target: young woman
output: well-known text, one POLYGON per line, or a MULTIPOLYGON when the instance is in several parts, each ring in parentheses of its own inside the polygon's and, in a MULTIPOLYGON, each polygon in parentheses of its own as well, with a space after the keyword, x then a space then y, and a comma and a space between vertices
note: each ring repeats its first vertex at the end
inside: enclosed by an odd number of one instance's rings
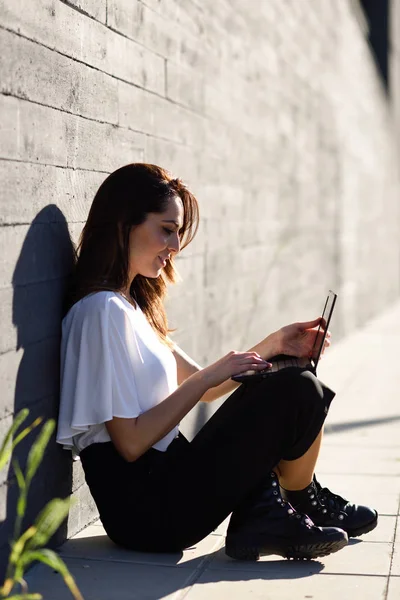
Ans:
POLYGON ((137 163, 122 167, 108 177, 97 192, 81 237, 68 310, 62 325, 61 371, 61 398, 57 442, 80 455, 85 476, 107 534, 116 544, 136 550, 159 552, 179 551, 200 541, 232 512, 226 540, 226 552, 233 558, 257 559, 260 554, 277 554, 290 558, 312 558, 335 552, 347 544, 348 536, 361 534, 376 526, 377 512, 350 503, 320 486, 313 476, 322 436, 322 427, 334 393, 308 371, 290 367, 259 382, 238 385, 230 377, 250 369, 266 369, 268 358, 280 353, 306 357, 312 349, 319 320, 289 325, 264 338, 247 352, 232 351, 203 369, 171 341, 163 302, 167 282, 175 282, 174 258, 194 237, 198 224, 198 204, 183 182, 156 165, 137 163), (228 393, 233 392, 189 444, 179 430, 179 421, 199 402, 210 402, 228 393))

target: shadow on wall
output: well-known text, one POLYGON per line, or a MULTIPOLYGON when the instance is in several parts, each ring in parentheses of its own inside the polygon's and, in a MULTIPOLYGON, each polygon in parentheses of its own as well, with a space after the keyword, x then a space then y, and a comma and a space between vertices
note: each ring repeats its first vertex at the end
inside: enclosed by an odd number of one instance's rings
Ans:
MULTIPOLYGON (((38 213, 29 228, 13 274, 13 323, 17 331, 17 351, 9 354, 18 366, 16 379, 10 364, 9 373, 10 379, 15 379, 14 414, 28 406, 30 413, 26 425, 39 415, 46 420, 51 417, 57 418, 59 394, 59 349, 64 296, 74 257, 74 251, 64 214, 54 205, 49 205, 38 213)), ((23 531, 31 523, 41 508, 54 496, 65 497, 71 493, 72 477, 72 463, 69 454, 56 444, 54 436, 49 444, 43 461, 37 472, 30 489, 27 512, 23 525, 23 531)), ((0 574, 2 582, 9 551, 9 544, 14 528, 18 488, 11 465, 8 474, 8 484, 3 486, 1 501, 6 506, 5 519, 0 526, 0 574)), ((24 471, 28 452, 40 426, 18 446, 14 455, 24 471)), ((54 546, 66 537, 66 523, 50 544, 54 546)), ((8 414, 12 411, 12 406, 6 406, 8 414)))
POLYGON ((379 72, 386 90, 390 87, 389 74, 390 40, 389 37, 389 25, 391 14, 389 0, 381 0, 377 2, 373 0, 360 0, 363 9, 368 23, 366 32, 368 41, 379 72))

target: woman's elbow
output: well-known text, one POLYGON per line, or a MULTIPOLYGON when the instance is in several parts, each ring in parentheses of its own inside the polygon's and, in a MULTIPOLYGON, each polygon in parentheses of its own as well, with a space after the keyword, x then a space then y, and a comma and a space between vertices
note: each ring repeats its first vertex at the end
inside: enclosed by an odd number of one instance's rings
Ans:
POLYGON ((123 444, 122 447, 118 448, 117 449, 123 458, 128 462, 135 462, 146 452, 147 448, 140 444, 137 444, 135 440, 134 442, 131 441, 127 444, 123 444))
POLYGON ((144 452, 139 449, 135 444, 124 444, 116 449, 122 457, 126 462, 135 462, 144 452))
POLYGON ((136 425, 137 419, 124 419, 114 417, 111 421, 107 422, 106 425, 109 435, 117 451, 124 460, 128 462, 135 462, 144 452, 146 450, 141 448, 142 445, 137 438, 136 425))
POLYGON ((131 463, 131 462, 135 462, 138 458, 139 456, 132 450, 128 449, 124 449, 119 451, 120 454, 125 461, 131 463))

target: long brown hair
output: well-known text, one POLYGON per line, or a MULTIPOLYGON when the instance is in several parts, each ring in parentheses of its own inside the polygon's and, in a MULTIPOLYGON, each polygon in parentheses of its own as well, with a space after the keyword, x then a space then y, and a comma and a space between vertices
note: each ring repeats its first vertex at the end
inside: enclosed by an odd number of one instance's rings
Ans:
MULTIPOLYGON (((181 250, 191 242, 197 232, 199 219, 198 203, 195 197, 187 188, 180 178, 174 179, 168 171, 156 165, 144 163, 132 163, 120 168, 108 176, 98 189, 90 209, 87 221, 81 234, 76 254, 76 262, 67 302, 67 309, 83 297, 91 293, 105 290, 118 291, 126 288, 129 283, 129 237, 132 226, 139 225, 146 220, 148 213, 160 213, 165 211, 171 198, 177 196, 182 200, 184 210, 183 225, 179 232, 181 250)), ((170 346, 167 336, 170 331, 164 306, 163 300, 167 292, 167 282, 176 283, 178 275, 172 256, 158 278, 150 278, 137 274, 129 289, 130 299, 134 306, 138 304, 163 342, 170 346)))

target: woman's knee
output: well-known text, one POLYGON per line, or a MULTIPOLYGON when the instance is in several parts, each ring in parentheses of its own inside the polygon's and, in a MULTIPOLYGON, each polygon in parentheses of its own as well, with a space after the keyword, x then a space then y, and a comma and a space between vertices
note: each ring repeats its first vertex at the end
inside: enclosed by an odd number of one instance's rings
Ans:
POLYGON ((295 403, 303 402, 319 407, 328 403, 328 407, 335 394, 317 378, 311 371, 294 367, 281 370, 278 374, 279 378, 276 382, 282 396, 286 397, 288 401, 295 403))
POLYGON ((305 370, 298 370, 300 371, 296 377, 295 385, 301 398, 301 403, 304 407, 306 404, 310 411, 313 410, 317 413, 322 413, 326 416, 328 412, 331 402, 335 395, 335 393, 317 378, 311 371, 305 370))

